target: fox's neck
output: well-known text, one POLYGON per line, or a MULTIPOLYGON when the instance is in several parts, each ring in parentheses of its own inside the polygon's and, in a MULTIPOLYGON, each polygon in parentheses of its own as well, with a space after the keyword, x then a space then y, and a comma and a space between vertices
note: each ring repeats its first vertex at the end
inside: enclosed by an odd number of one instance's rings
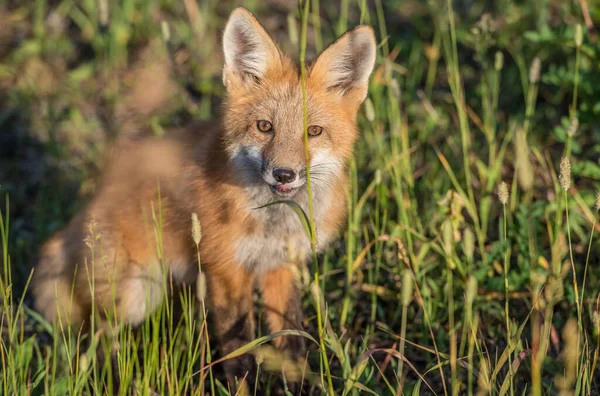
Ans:
MULTIPOLYGON (((240 208, 248 215, 264 222, 277 221, 282 216, 294 216, 293 212, 283 203, 265 207, 264 206, 284 199, 275 196, 259 174, 254 177, 248 177, 252 173, 239 168, 230 157, 227 152, 222 130, 210 136, 205 136, 205 141, 202 148, 204 173, 207 183, 214 188, 230 191, 231 196, 237 198, 242 204, 240 208)), ((347 168, 343 167, 337 176, 332 175, 328 180, 313 180, 312 187, 313 214, 317 223, 321 222, 331 205, 336 203, 340 198, 345 199, 347 168)), ((309 201, 307 185, 305 185, 292 197, 288 199, 298 204, 308 216, 309 210, 309 201)))

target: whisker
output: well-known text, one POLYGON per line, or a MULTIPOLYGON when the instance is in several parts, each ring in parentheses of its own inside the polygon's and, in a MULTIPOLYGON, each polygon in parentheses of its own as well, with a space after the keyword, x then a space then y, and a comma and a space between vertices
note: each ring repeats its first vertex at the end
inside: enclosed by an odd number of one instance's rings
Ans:
POLYGON ((316 178, 315 179, 311 178, 311 183, 315 186, 319 188, 325 188, 329 191, 331 191, 333 189, 333 185, 325 180, 316 178))
POLYGON ((321 171, 317 172, 311 172, 311 177, 314 176, 329 176, 335 174, 334 172, 328 172, 321 171))
POLYGON ((331 162, 329 163, 320 163, 312 165, 310 166, 311 170, 325 167, 329 168, 334 167, 340 167, 340 164, 336 162, 331 162))

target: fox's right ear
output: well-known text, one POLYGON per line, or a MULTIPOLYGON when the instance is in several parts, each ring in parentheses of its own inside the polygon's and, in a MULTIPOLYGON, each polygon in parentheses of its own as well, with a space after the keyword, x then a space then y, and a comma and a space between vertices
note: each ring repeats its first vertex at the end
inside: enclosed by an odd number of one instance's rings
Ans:
POLYGON ((362 25, 349 31, 328 47, 320 54, 312 68, 310 74, 311 78, 316 79, 322 86, 339 93, 341 97, 350 99, 359 104, 363 102, 367 95, 369 77, 375 65, 377 44, 372 27, 362 25))
POLYGON ((223 34, 223 49, 225 61, 223 73, 223 82, 228 90, 235 84, 258 80, 264 77, 267 71, 273 64, 280 65, 281 61, 279 50, 271 38, 253 15, 246 8, 239 7, 233 11, 229 18, 223 34))

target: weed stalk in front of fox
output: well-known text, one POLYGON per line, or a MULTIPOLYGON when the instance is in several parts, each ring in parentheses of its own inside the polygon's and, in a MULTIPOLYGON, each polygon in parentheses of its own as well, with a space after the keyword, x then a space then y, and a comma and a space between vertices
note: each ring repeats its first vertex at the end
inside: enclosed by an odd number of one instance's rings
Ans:
MULTIPOLYGON (((308 137, 307 95, 306 86, 306 63, 307 29, 310 4, 310 0, 304 0, 303 8, 301 16, 301 38, 300 59, 302 94, 303 118, 304 146, 306 165, 306 172, 309 214, 311 232, 310 232, 313 267, 314 271, 314 283, 317 288, 319 285, 319 275, 317 259, 317 232, 315 225, 313 204, 312 187, 310 173, 310 163, 308 137)), ((328 394, 334 395, 332 379, 326 350, 324 340, 323 321, 319 299, 317 299, 317 316, 321 359, 326 371, 328 387, 328 394)))
MULTIPOLYGON (((212 361, 211 351, 208 332, 207 321, 207 312, 205 304, 205 299, 207 294, 206 285, 206 277, 202 271, 200 251, 199 246, 202 238, 201 225, 198 217, 196 213, 192 213, 192 238, 196 246, 198 266, 197 293, 202 306, 201 317, 202 324, 199 337, 202 341, 204 336, 207 339, 202 343, 201 360, 201 370, 204 366, 204 363, 210 365, 212 361)), ((208 373, 210 380, 211 394, 215 395, 215 384, 213 374, 212 367, 209 367, 209 373, 208 373)), ((201 392, 203 392, 204 386, 205 374, 201 374, 200 385, 201 392)), ((191 370, 188 375, 193 375, 191 370)), ((190 365, 190 370, 193 368, 190 365)))
POLYGON ((582 284, 581 298, 582 304, 585 296, 585 288, 588 269, 588 265, 590 256, 594 233, 596 226, 598 213, 600 210, 600 191, 595 198, 594 206, 596 210, 594 216, 592 225, 590 233, 590 237, 587 251, 582 284))

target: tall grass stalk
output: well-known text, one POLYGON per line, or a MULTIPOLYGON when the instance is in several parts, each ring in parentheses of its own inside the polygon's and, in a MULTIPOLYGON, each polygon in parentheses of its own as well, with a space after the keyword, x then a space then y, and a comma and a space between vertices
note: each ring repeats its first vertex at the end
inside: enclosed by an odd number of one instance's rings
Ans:
POLYGON ((580 69, 581 55, 580 55, 583 38, 582 26, 578 24, 575 31, 575 38, 574 38, 576 50, 575 73, 574 79, 573 98, 569 111, 570 123, 567 132, 566 144, 564 150, 564 156, 571 158, 572 142, 577 130, 579 124, 577 107, 578 103, 578 95, 580 79, 580 69))
MULTIPOLYGON (((504 308, 505 312, 506 339, 508 348, 511 349, 512 346, 510 318, 509 309, 509 286, 508 275, 510 255, 510 248, 508 244, 507 231, 507 215, 506 208, 509 198, 508 185, 503 181, 498 188, 498 195, 503 207, 503 241, 505 245, 504 260, 504 277, 505 299, 505 304, 504 308)), ((510 387, 511 395, 514 395, 512 365, 509 363, 508 367, 509 369, 510 387)))
MULTIPOLYGON (((582 316, 582 306, 580 303, 578 285, 575 266, 573 257, 569 213, 568 192, 571 185, 571 166, 569 157, 563 157, 560 164, 560 182, 563 192, 567 231, 570 262, 573 278, 573 285, 575 297, 575 302, 577 309, 578 324, 576 332, 576 349, 575 354, 579 354, 579 347, 581 344, 581 338, 584 334, 582 316)), ((575 364, 570 367, 575 371, 572 373, 565 373, 563 380, 563 386, 567 386, 573 376, 580 379, 577 382, 577 388, 582 384, 582 375, 586 371, 582 372, 580 370, 584 362, 575 357, 575 364)), ((565 364, 573 361, 565 358, 565 364)), ((573 351, 567 351, 566 353, 573 353, 573 351)), ((571 335, 571 331, 568 331, 569 335, 571 335)), ((570 328, 574 329, 575 325, 570 328)), ((573 356, 569 354, 567 356, 573 356)))
MULTIPOLYGON (((409 194, 414 186, 413 174, 411 164, 411 151, 409 147, 408 130, 402 125, 401 106, 401 95, 398 80, 393 77, 392 68, 393 63, 390 58, 390 50, 382 0, 376 0, 375 4, 381 39, 381 45, 383 56, 384 74, 387 94, 386 109, 389 121, 390 139, 390 150, 391 158, 384 158, 390 166, 390 173, 392 177, 392 190, 398 205, 399 212, 397 220, 399 224, 413 224, 413 220, 418 219, 417 215, 409 216, 416 211, 416 204, 409 194), (407 185, 406 191, 403 184, 407 185)), ((408 230, 404 229, 403 237, 411 263, 418 265, 414 252, 412 235, 408 230)), ((414 272, 419 273, 417 266, 414 272)), ((386 152, 388 150, 380 150, 386 152)))
POLYGON ((315 49, 316 52, 319 53, 323 50, 323 43, 321 31, 321 27, 320 4, 320 0, 312 0, 312 9, 313 7, 312 16, 312 21, 314 37, 315 49))
POLYGON ((582 43, 583 39, 583 29, 581 24, 577 24, 576 27, 574 40, 575 40, 576 49, 576 53, 575 74, 574 79, 573 100, 571 108, 571 118, 576 117, 577 113, 578 95, 580 79, 580 69, 581 55, 580 57, 582 43))
POLYGON ((477 344, 479 350, 479 346, 477 343, 477 334, 478 318, 473 309, 474 300, 477 293, 477 279, 471 275, 467 281, 465 297, 466 305, 465 315, 468 335, 468 367, 467 390, 469 396, 473 395, 473 364, 474 348, 477 344))
MULTIPOLYGON (((303 0, 303 9, 301 15, 301 37, 300 60, 302 91, 303 121, 304 145, 306 172, 309 215, 310 226, 312 230, 310 234, 310 239, 312 254, 314 278, 315 285, 318 287, 319 283, 319 275, 317 257, 317 231, 315 226, 312 187, 310 172, 309 140, 308 129, 306 74, 306 62, 307 30, 310 5, 310 0, 303 0)), ((334 395, 332 379, 324 339, 323 322, 320 299, 317 299, 317 319, 321 359, 326 371, 328 391, 329 395, 334 395)))
POLYGON ((594 234, 595 229, 597 221, 598 212, 600 211, 600 193, 597 193, 594 205, 596 209, 596 213, 595 213, 591 229, 587 252, 583 278, 582 285, 581 297, 582 305, 585 297, 585 291, 586 279, 588 270, 588 266, 594 234))
POLYGON ((337 30, 337 34, 340 35, 347 30, 348 22, 348 16, 349 0, 341 0, 340 9, 340 17, 338 21, 337 30))
POLYGON ((353 192, 357 190, 357 174, 356 163, 353 159, 350 164, 349 173, 350 187, 347 192, 348 217, 347 224, 346 259, 346 283, 344 293, 345 293, 340 320, 340 328, 345 326, 348 314, 351 304, 351 297, 350 290, 352 286, 353 276, 354 271, 353 267, 356 244, 356 235, 358 232, 358 225, 359 221, 355 216, 357 204, 355 196, 353 192))
MULTIPOLYGON (((198 267, 197 292, 197 296, 200 301, 202 306, 201 317, 202 326, 200 329, 200 338, 207 336, 204 344, 205 350, 203 354, 203 359, 205 355, 206 363, 210 365, 212 359, 208 333, 206 324, 207 312, 205 304, 206 292, 206 279, 202 269, 200 251, 200 244, 202 236, 201 227, 197 214, 193 212, 192 217, 192 238, 195 244, 196 248, 198 267)), ((209 368, 209 373, 211 391, 211 395, 215 395, 215 386, 212 367, 211 365, 209 368)), ((205 376, 202 373, 199 387, 201 392, 204 392, 204 380, 205 376)))
POLYGON ((8 238, 10 221, 9 220, 10 211, 8 194, 6 195, 5 202, 6 206, 4 216, 0 210, 0 245, 2 249, 2 256, 3 272, 0 277, 0 297, 2 304, 0 314, 0 358, 2 370, 2 381, 4 390, 4 394, 11 394, 9 384, 12 384, 12 389, 16 391, 18 389, 17 366, 16 355, 13 350, 15 321, 13 307, 12 279, 10 268, 10 257, 8 254, 8 238), (5 326, 9 329, 8 343, 5 343, 2 333, 5 326))
MULTIPOLYGON (((465 180, 469 199, 474 204, 474 195, 472 183, 472 176, 468 156, 471 139, 466 110, 465 100, 458 61, 458 52, 454 13, 452 0, 447 0, 448 14, 448 19, 450 27, 450 42, 445 47, 447 65, 449 69, 449 81, 456 107, 459 119, 463 159, 463 163, 465 175, 465 180)), ((477 222, 479 219, 473 219, 477 222)))
POLYGON ((451 395, 457 395, 459 387, 457 373, 457 340, 455 324, 454 286, 454 277, 453 270, 454 264, 451 262, 452 258, 449 258, 447 262, 448 266, 446 276, 447 284, 446 284, 448 304, 448 319, 449 333, 450 355, 451 379, 451 395))
MULTIPOLYGON (((470 147, 472 139, 468 118, 466 100, 462 83, 458 58, 457 36, 455 24, 455 19, 452 0, 447 0, 447 5, 448 13, 447 18, 449 26, 449 30, 447 32, 446 21, 442 19, 437 21, 439 28, 442 32, 442 44, 444 51, 446 65, 448 72, 448 81, 459 120, 459 126, 461 139, 462 159, 466 188, 466 192, 457 188, 467 203, 468 212, 472 218, 479 248, 484 267, 487 265, 488 255, 485 254, 485 242, 486 238, 477 209, 473 187, 473 178, 469 159, 470 147)), ((445 165, 446 171, 451 172, 449 167, 445 165)), ((457 183, 454 184, 458 187, 457 183)))
POLYGON ((525 120, 523 126, 525 137, 528 134, 531 122, 531 117, 533 116, 538 93, 538 85, 540 76, 541 68, 541 61, 539 57, 535 57, 532 62, 530 67, 529 74, 529 83, 527 92, 525 120))
POLYGON ((413 283, 415 287, 416 295, 416 300, 423 311, 424 317, 433 346, 435 357, 436 355, 436 366, 439 371, 444 392, 444 395, 447 396, 448 394, 445 376, 444 374, 442 360, 441 362, 441 357, 433 329, 430 315, 427 307, 424 302, 423 295, 421 292, 419 284, 416 280, 416 275, 413 267, 409 268, 413 276, 413 283))
MULTIPOLYGON (((96 294, 95 271, 97 258, 97 250, 100 250, 99 236, 96 231, 96 221, 93 216, 88 227, 89 233, 86 239, 86 244, 90 252, 89 259, 85 258, 84 263, 91 298, 90 329, 90 334, 93 334, 91 350, 95 351, 99 343, 99 337, 96 337, 98 310, 96 302, 96 294)), ((71 328, 70 323, 62 323, 62 318, 59 316, 60 335, 61 334, 68 339, 63 340, 65 348, 69 347, 71 339, 71 328)), ((92 359, 92 374, 95 379, 98 379, 101 374, 98 365, 98 359, 92 359)), ((99 258, 103 257, 100 253, 99 258)), ((102 333, 99 330, 98 334, 102 333)), ((97 380, 95 385, 97 385, 97 380)))
MULTIPOLYGON (((400 356, 405 356, 405 342, 407 322, 408 308, 412 295, 412 289, 413 283, 412 274, 408 269, 404 269, 402 277, 402 305, 401 328, 401 335, 399 347, 400 356)), ((403 394, 403 381, 404 359, 399 359, 397 374, 399 385, 396 391, 396 396, 399 396, 403 394)))
POLYGON ((577 309, 578 322, 579 326, 579 331, 583 332, 582 318, 581 313, 581 306, 579 298, 579 292, 577 279, 575 266, 573 257, 571 235, 569 215, 568 200, 568 194, 566 190, 562 192, 563 194, 565 206, 566 224, 568 240, 570 261, 573 279, 573 284, 575 296, 575 302, 577 309))
MULTIPOLYGON (((560 168, 560 181, 563 193, 566 221, 566 225, 568 241, 569 254, 573 280, 573 285, 575 296, 575 302, 577 309, 579 332, 578 336, 583 333, 583 326, 581 312, 581 307, 579 299, 579 293, 575 267, 572 248, 571 233, 571 229, 569 215, 569 211, 568 192, 571 186, 571 164, 568 157, 564 157, 561 161, 560 168)), ((578 339, 578 345, 580 344, 578 339)))

